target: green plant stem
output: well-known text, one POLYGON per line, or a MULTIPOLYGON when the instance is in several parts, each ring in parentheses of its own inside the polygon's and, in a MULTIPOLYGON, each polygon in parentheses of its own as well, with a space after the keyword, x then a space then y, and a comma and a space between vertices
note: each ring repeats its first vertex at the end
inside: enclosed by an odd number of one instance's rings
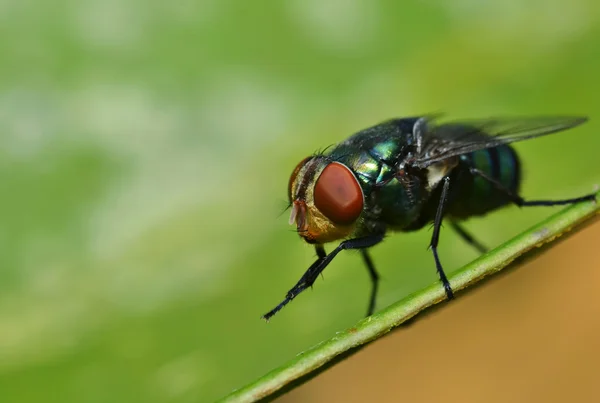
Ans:
MULTIPOLYGON (((316 375, 334 363, 358 350, 363 345, 384 335, 392 329, 429 307, 445 300, 445 294, 441 283, 436 283, 401 300, 370 317, 363 319, 354 326, 346 330, 300 354, 284 365, 271 371, 255 381, 223 398, 221 402, 251 402, 270 399, 290 390, 316 375)), ((572 234, 574 228, 590 223, 595 215, 600 211, 599 204, 595 202, 585 202, 567 207, 554 215, 463 267, 448 277, 454 291, 461 290, 502 269, 519 257, 532 249, 553 241, 560 236, 568 233, 572 234)), ((600 191, 596 196, 600 198, 600 191)))

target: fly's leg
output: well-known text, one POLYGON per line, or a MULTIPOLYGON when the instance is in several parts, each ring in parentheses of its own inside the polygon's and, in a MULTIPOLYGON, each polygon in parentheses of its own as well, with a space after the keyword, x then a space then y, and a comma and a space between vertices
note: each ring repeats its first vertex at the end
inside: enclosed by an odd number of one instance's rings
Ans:
POLYGON ((478 241, 467 231, 457 222, 451 219, 450 223, 452 227, 462 239, 470 245, 474 247, 479 252, 483 254, 487 252, 488 249, 482 244, 478 241))
POLYGON ((309 268, 293 288, 288 291, 284 300, 273 309, 261 317, 268 321, 268 320, 292 300, 301 292, 312 285, 316 279, 323 271, 327 264, 324 263, 328 256, 323 246, 319 244, 314 247, 317 254, 317 259, 309 268))
POLYGON ((318 258, 303 275, 294 287, 288 291, 284 300, 269 312, 261 317, 267 321, 305 289, 312 286, 314 282, 319 275, 340 251, 350 249, 363 249, 371 247, 375 245, 383 240, 383 234, 378 234, 365 237, 347 240, 342 242, 330 253, 326 254, 322 245, 315 246, 318 258))
POLYGON ((471 168, 470 170, 472 174, 480 176, 495 186, 499 190, 506 194, 507 197, 515 204, 520 207, 531 206, 547 206, 566 205, 586 201, 595 201, 596 197, 595 193, 575 198, 556 200, 525 200, 520 196, 514 193, 509 189, 508 189, 500 183, 483 172, 475 168, 471 168))
POLYGON ((379 280, 379 276, 375 268, 371 258, 367 250, 365 249, 361 249, 361 253, 364 261, 369 273, 372 284, 372 287, 370 299, 367 312, 367 317, 373 314, 376 302, 376 296, 378 289, 379 280))
POLYGON ((438 255, 437 248, 439 240, 441 225, 443 218, 443 212, 445 204, 447 200, 448 192, 450 184, 450 178, 445 176, 442 191, 436 214, 434 221, 433 233, 430 245, 430 249, 432 250, 434 257, 438 274, 443 285, 448 299, 452 299, 454 297, 452 289, 450 284, 443 269, 438 255))

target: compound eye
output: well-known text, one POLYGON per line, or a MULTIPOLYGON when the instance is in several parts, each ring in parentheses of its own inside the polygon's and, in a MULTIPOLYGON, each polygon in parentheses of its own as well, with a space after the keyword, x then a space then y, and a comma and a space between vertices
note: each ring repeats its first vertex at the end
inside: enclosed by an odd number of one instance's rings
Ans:
POLYGON ((335 224, 342 225, 347 225, 353 223, 360 215, 362 211, 364 202, 362 190, 358 181, 350 169, 341 163, 333 162, 328 165, 322 172, 317 180, 314 192, 314 202, 316 207, 329 219, 335 224))
POLYGON ((288 184, 288 195, 290 203, 293 202, 294 198, 292 194, 293 186, 296 181, 298 173, 303 167, 312 157, 307 157, 301 161, 294 169, 290 177, 288 184))

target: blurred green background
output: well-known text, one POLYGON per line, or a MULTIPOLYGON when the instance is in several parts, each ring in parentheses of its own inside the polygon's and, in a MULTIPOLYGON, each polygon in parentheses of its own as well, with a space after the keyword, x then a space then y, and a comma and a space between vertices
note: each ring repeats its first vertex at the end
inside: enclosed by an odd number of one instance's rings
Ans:
MULTIPOLYGON (((285 192, 290 171, 305 156, 367 126, 392 117, 437 112, 456 118, 559 113, 590 115, 591 121, 580 129, 516 145, 525 162, 525 197, 570 197, 590 192, 600 178, 597 150, 600 145, 600 4, 594 0, 417 1, 317 0, 262 1, 222 0, 191 1, 9 0, 0 4, 0 398, 6 402, 212 402, 363 317, 371 284, 359 257, 352 253, 341 254, 310 291, 300 296, 266 325, 259 317, 279 302, 313 260, 315 254, 287 225, 285 192)), ((430 233, 395 235, 372 252, 382 278, 379 309, 437 280, 432 257, 427 250, 430 233)), ((551 210, 510 208, 467 224, 487 245, 495 246, 549 214, 551 210)), ((448 229, 442 232, 440 254, 449 272, 477 256, 448 229)))

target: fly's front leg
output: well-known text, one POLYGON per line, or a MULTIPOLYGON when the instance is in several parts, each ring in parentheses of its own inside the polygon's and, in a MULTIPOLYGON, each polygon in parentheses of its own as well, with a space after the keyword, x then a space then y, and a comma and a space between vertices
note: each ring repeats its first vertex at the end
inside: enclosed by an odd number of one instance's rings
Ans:
POLYGON ((267 321, 286 305, 293 300, 296 296, 307 288, 312 286, 317 277, 320 275, 327 265, 327 263, 324 264, 327 255, 323 246, 324 245, 316 245, 315 248, 318 258, 308 269, 292 289, 290 289, 286 295, 285 299, 269 312, 261 317, 267 321))
POLYGON ((341 242, 331 253, 326 254, 322 245, 317 245, 316 248, 318 258, 309 268, 304 274, 293 288, 288 291, 284 300, 274 308, 263 316, 262 318, 268 321, 273 316, 305 289, 311 286, 319 275, 335 257, 341 251, 347 249, 364 249, 375 245, 383 240, 383 234, 378 234, 365 237, 352 239, 341 242))

